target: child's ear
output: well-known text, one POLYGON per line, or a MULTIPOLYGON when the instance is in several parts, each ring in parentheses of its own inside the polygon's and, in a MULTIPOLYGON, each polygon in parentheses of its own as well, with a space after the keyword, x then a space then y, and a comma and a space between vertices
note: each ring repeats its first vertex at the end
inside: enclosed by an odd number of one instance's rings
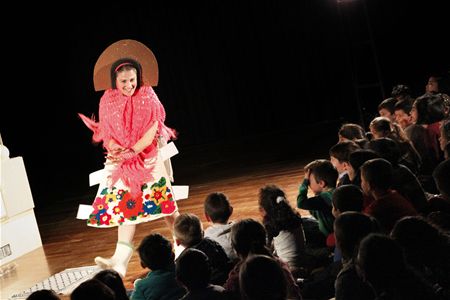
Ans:
POLYGON ((146 267, 147 269, 147 267, 144 262, 140 261, 140 263, 141 267, 145 269, 146 267))
POLYGON ((321 188, 325 188, 327 186, 325 181, 323 180, 319 180, 319 182, 318 183, 321 188))
POLYGON ((178 239, 176 238, 174 239, 175 243, 176 246, 180 246, 181 245, 181 241, 178 239))
POLYGON ((343 165, 343 169, 347 171, 348 171, 349 163, 350 162, 343 162, 342 165, 343 165))
POLYGON ((233 211, 233 206, 230 206, 230 215, 232 215, 233 211))

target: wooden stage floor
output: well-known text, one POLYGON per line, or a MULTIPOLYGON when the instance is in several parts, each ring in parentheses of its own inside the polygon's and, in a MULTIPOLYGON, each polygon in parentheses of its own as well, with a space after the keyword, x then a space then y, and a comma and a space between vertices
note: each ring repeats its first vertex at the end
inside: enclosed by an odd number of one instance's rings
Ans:
MULTIPOLYGON (((328 148, 335 142, 331 139, 322 146, 309 151, 295 149, 283 151, 283 149, 266 151, 258 144, 246 152, 238 151, 239 145, 221 145, 207 146, 187 151, 183 159, 175 158, 183 155, 182 151, 172 160, 176 185, 190 185, 189 198, 178 202, 179 212, 190 212, 198 215, 206 228, 208 224, 203 213, 203 202, 207 194, 218 191, 226 193, 235 209, 231 219, 235 220, 248 217, 260 220, 257 202, 258 190, 266 184, 276 184, 286 192, 288 199, 294 207, 299 184, 303 178, 303 168, 306 163, 316 158, 328 158, 328 148)), ((94 256, 109 256, 113 253, 117 237, 117 228, 99 229, 88 227, 85 221, 76 219, 78 204, 90 203, 91 199, 79 199, 65 200, 44 209, 35 208, 36 217, 41 235, 43 246, 13 261, 17 268, 1 278, 1 299, 7 299, 14 292, 24 290, 54 274, 69 268, 94 265, 94 256)), ((148 234, 158 232, 171 239, 169 231, 163 219, 138 225, 134 240, 135 246, 148 234)), ((134 253, 129 265, 128 271, 124 281, 127 288, 131 288, 134 280, 146 272, 140 265, 137 253, 134 253)), ((307 215, 307 211, 299 211, 303 215, 307 215)), ((269 147, 276 147, 269 142, 269 147)))

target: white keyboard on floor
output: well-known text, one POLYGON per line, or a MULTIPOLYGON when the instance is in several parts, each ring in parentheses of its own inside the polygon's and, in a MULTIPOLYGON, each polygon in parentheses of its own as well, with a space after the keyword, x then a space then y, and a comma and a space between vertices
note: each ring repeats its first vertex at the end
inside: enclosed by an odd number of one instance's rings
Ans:
POLYGON ((42 281, 37 283, 33 286, 28 289, 10 296, 9 300, 25 299, 33 292, 39 290, 45 289, 49 289, 54 291, 59 294, 68 295, 80 284, 85 281, 91 278, 102 269, 95 265, 96 266, 91 266, 75 268, 67 269, 59 273, 53 275, 42 281))

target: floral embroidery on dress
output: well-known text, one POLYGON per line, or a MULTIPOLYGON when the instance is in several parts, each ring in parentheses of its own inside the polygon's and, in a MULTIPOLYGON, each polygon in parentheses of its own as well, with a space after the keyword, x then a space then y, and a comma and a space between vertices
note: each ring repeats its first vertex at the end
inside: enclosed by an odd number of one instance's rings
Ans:
POLYGON ((171 189, 167 184, 166 177, 161 177, 159 180, 151 185, 145 184, 141 186, 142 195, 138 197, 133 198, 129 190, 115 187, 102 189, 95 199, 93 205, 93 210, 88 220, 88 225, 100 227, 108 227, 126 224, 135 224, 158 218, 162 215, 168 215, 173 213, 177 208, 172 193, 171 189))

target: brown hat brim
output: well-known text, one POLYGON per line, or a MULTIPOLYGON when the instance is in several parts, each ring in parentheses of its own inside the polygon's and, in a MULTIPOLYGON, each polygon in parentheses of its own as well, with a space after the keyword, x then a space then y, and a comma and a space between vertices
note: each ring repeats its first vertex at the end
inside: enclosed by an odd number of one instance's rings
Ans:
POLYGON ((116 42, 107 47, 100 56, 95 64, 93 78, 95 91, 99 91, 109 89, 111 88, 111 78, 110 73, 112 64, 120 59, 127 58, 133 59, 140 63, 142 67, 142 77, 144 85, 157 86, 158 82, 158 66, 157 61, 152 51, 142 43, 135 40, 125 39, 116 42))

